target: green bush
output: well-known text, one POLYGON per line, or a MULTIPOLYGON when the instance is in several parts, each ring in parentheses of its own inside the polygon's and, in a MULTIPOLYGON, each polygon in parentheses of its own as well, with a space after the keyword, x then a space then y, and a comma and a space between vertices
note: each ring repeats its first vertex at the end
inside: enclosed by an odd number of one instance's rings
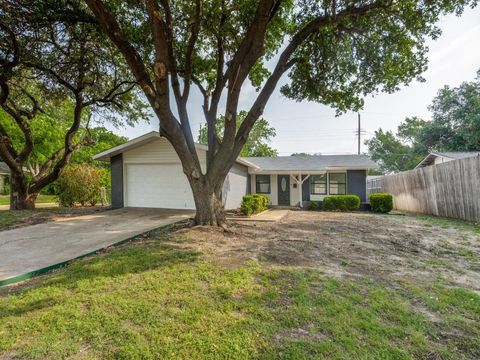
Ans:
POLYGON ((323 209, 329 211, 351 211, 359 209, 360 205, 360 198, 356 195, 334 195, 332 196, 328 196, 323 199, 323 209))
POLYGON ((257 213, 268 209, 270 201, 268 197, 260 194, 251 194, 243 196, 241 206, 241 210, 243 214, 249 216, 255 213, 257 213))
POLYGON ((319 202, 317 201, 310 201, 308 205, 308 210, 312 210, 311 211, 315 210, 319 210, 320 206, 319 208, 319 202))
POLYGON ((371 205, 371 209, 373 212, 380 213, 386 213, 390 212, 393 208, 393 198, 392 194, 388 193, 374 193, 369 195, 369 200, 371 205))
POLYGON ((6 181, 3 187, 3 189, 0 189, 1 191, 0 190, 0 195, 9 195, 10 193, 10 184, 7 182, 6 181))
POLYGON ((58 196, 60 205, 70 207, 80 204, 82 206, 89 205, 94 206, 101 200, 102 172, 98 167, 88 164, 80 164, 76 165, 70 165, 64 169, 61 176, 57 181, 58 196))

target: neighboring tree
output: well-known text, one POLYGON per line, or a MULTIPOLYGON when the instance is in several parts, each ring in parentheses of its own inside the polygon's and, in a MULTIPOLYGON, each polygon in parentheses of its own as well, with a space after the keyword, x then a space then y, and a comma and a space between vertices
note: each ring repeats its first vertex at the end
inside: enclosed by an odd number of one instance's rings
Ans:
MULTIPOLYGON (((255 123, 240 153, 240 156, 245 157, 273 157, 278 156, 278 152, 267 144, 271 138, 275 136, 276 132, 274 128, 270 126, 267 120, 260 118, 255 123)), ((201 126, 200 129, 198 139, 199 143, 204 144, 208 144, 208 126, 201 126)), ((220 140, 223 139, 225 119, 221 116, 216 123, 216 132, 220 140)), ((247 115, 247 111, 240 111, 238 114, 236 119, 237 123, 237 127, 239 127, 247 115)))
POLYGON ((433 101, 429 108, 432 113, 432 119, 418 136, 418 142, 422 144, 427 151, 476 151, 480 150, 480 69, 474 81, 468 82, 463 82, 460 86, 453 88, 446 86, 439 91, 433 101))
POLYGON ((94 19, 78 9, 69 8, 70 12, 58 12, 51 8, 56 3, 51 1, 30 2, 5 0, 0 3, 0 105, 3 111, 0 115, 0 157, 11 169, 11 209, 30 209, 35 207, 35 200, 42 189, 58 179, 63 169, 69 162, 74 152, 82 146, 93 144, 86 131, 93 116, 118 124, 124 122, 133 123, 144 118, 143 106, 134 90, 135 82, 123 64, 115 47, 104 41, 104 36, 98 30, 94 19))
POLYGON ((380 166, 379 170, 383 173, 390 173, 408 170, 412 169, 423 158, 414 153, 412 146, 404 143, 392 132, 380 129, 374 132, 376 133, 373 138, 364 142, 368 147, 368 152, 371 159, 378 162, 380 166))
POLYGON ((430 151, 480 151, 480 70, 475 80, 471 82, 464 82, 459 87, 453 88, 446 86, 438 92, 429 108, 432 112, 432 121, 426 121, 415 117, 409 118, 399 125, 396 135, 389 131, 377 130, 373 138, 365 142, 368 147, 369 153, 372 159, 379 162, 383 173, 388 173, 413 169, 430 151))
POLYGON ((476 1, 351 0, 297 1, 266 0, 210 1, 189 1, 147 0, 140 2, 120 1, 84 0, 105 32, 121 53, 159 120, 161 134, 169 140, 178 154, 191 187, 197 210, 195 220, 197 224, 224 225, 225 215, 221 199, 222 186, 226 175, 243 148, 255 123, 261 116, 267 103, 283 75, 287 73, 290 80, 281 89, 283 94, 291 99, 315 101, 332 106, 340 112, 362 108, 362 96, 380 91, 393 92, 425 71, 427 60, 426 38, 438 38, 440 31, 434 24, 443 15, 450 12, 460 13, 465 5, 474 5, 476 1), (203 96, 203 110, 208 128, 208 142, 207 171, 203 174, 191 131, 187 106, 192 84, 196 85, 203 96), (239 97, 248 78, 258 90, 258 94, 241 125, 237 127, 239 97), (218 137, 217 124, 220 107, 225 108, 224 115, 223 138, 218 137), (267 60, 276 61, 270 72, 265 66, 267 60))
POLYGON ((96 127, 89 130, 88 135, 89 139, 93 145, 81 147, 79 150, 74 153, 72 157, 70 163, 75 164, 94 163, 102 167, 110 165, 104 162, 97 162, 92 159, 94 155, 111 148, 122 144, 128 141, 128 138, 117 135, 104 127, 96 127))

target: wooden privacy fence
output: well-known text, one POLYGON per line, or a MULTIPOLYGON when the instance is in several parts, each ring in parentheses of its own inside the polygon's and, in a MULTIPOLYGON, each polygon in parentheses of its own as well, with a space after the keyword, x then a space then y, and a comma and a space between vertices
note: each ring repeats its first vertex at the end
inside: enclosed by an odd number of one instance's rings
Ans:
POLYGON ((383 177, 381 183, 381 191, 392 193, 394 197, 394 208, 400 210, 466 220, 480 222, 480 155, 469 158, 461 159, 383 177))

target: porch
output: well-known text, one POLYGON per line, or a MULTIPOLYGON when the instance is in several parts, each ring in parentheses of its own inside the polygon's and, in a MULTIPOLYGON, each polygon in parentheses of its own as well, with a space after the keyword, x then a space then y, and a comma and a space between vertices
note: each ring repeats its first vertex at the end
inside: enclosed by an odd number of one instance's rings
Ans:
POLYGON ((354 194, 359 196, 362 202, 366 202, 366 170, 358 170, 336 169, 334 170, 303 172, 295 174, 290 172, 260 173, 251 174, 251 192, 261 194, 266 196, 270 199, 271 205, 278 206, 305 207, 311 201, 323 201, 324 197, 331 195, 354 194))

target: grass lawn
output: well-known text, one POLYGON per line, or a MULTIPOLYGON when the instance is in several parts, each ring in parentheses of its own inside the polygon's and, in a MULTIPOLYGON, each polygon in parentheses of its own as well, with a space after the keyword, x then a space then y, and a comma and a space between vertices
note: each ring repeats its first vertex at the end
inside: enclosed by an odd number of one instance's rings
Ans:
POLYGON ((427 251, 419 246, 417 251, 400 250, 381 234, 376 238, 362 236, 370 227, 392 232, 392 224, 398 224, 395 240, 404 241, 413 228, 403 219, 378 215, 336 215, 332 217, 296 211, 289 219, 277 224, 235 224, 229 233, 202 227, 158 232, 86 260, 77 261, 66 268, 0 294, 0 358, 71 359, 111 358, 116 359, 252 359, 478 359, 480 355, 480 295, 470 285, 457 283, 452 276, 471 277, 475 282, 480 268, 471 270, 470 266, 480 263, 479 238, 476 226, 458 228, 454 221, 446 228, 426 219, 409 220, 430 238, 441 238, 427 251), (442 237, 446 230, 463 244, 445 246, 442 237), (400 266, 383 254, 387 249, 406 261, 400 266), (355 235, 358 240, 354 243, 347 239, 355 235), (340 221, 345 228, 331 226, 340 221), (329 238, 339 250, 330 248, 329 238), (364 221, 364 227, 359 227, 355 221, 364 221), (398 239, 401 230, 405 238, 398 239))
MULTIPOLYGON (((43 194, 39 195, 36 201, 36 203, 56 203, 56 196, 54 195, 41 195, 43 194)), ((10 196, 8 195, 0 195, 0 205, 9 205, 10 203, 10 196)))

